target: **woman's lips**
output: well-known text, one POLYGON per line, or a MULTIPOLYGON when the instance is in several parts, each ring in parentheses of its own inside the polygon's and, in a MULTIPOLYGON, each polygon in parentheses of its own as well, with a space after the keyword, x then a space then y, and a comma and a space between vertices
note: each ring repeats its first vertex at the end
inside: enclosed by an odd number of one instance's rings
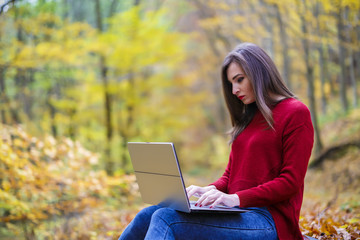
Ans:
POLYGON ((238 96, 238 97, 241 101, 245 96, 238 96))

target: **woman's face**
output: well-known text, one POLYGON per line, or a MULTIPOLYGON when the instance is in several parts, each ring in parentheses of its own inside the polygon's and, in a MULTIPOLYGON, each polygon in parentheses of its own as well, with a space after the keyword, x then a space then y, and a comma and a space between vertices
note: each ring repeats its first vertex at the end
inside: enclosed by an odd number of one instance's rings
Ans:
POLYGON ((227 77, 230 82, 231 82, 232 86, 232 93, 245 104, 250 104, 254 102, 255 102, 255 96, 252 85, 250 81, 245 74, 240 65, 235 62, 231 62, 227 70, 227 77))

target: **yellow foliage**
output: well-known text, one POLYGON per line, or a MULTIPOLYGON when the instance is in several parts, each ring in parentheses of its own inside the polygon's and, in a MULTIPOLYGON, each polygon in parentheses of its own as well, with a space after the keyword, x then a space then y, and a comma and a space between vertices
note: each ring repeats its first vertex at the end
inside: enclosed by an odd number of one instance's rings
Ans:
POLYGON ((0 53, 6 58, 1 58, 1 61, 8 64, 13 67, 24 68, 41 68, 48 64, 53 64, 57 62, 63 64, 78 66, 83 64, 84 57, 88 52, 88 41, 95 36, 95 31, 90 25, 83 23, 70 23, 63 25, 63 23, 58 16, 47 13, 40 13, 36 16, 29 19, 25 18, 17 20, 16 26, 22 29, 28 34, 36 36, 36 40, 26 43, 13 39, 8 48, 0 53))
POLYGON ((163 18, 164 11, 160 10, 155 13, 151 12, 147 13, 144 19, 140 18, 138 7, 115 16, 109 21, 111 23, 110 30, 100 35, 98 40, 93 47, 95 51, 100 51, 100 54, 107 56, 108 64, 122 71, 137 71, 147 66, 154 64, 160 64, 169 66, 180 61, 184 58, 184 52, 181 47, 184 43, 185 35, 173 32, 169 32, 167 25, 163 24, 161 18, 163 18))
POLYGON ((218 17, 208 18, 204 19, 200 21, 199 25, 206 29, 210 29, 218 26, 221 26, 222 22, 223 24, 223 19, 222 21, 221 17, 217 16, 218 17))
POLYGON ((136 179, 127 177, 122 180, 121 176, 109 178, 104 171, 96 171, 92 169, 98 162, 97 155, 83 148, 81 144, 65 138, 59 141, 48 135, 43 141, 30 136, 19 127, 13 128, 8 126, 0 125, 2 130, 0 141, 0 170, 2 174, 0 178, 0 222, 17 221, 23 219, 30 221, 34 224, 39 224, 40 220, 47 219, 53 215, 65 215, 74 212, 80 212, 89 207, 93 208, 103 203, 105 197, 109 197, 109 191, 114 192, 113 188, 117 190, 123 181, 118 197, 122 195, 121 191, 129 192, 136 179), (117 187, 115 182, 120 183, 117 187))
POLYGON ((356 0, 342 0, 341 3, 341 4, 343 7, 347 6, 351 8, 352 9, 356 10, 360 10, 360 1, 356 0))
POLYGON ((36 63, 33 58, 34 54, 34 48, 31 46, 23 46, 16 54, 12 63, 12 65, 15 67, 24 68, 34 68, 36 67, 36 63))
POLYGON ((338 10, 337 6, 332 2, 334 1, 326 0, 322 0, 321 2, 325 13, 337 12, 336 11, 338 10))

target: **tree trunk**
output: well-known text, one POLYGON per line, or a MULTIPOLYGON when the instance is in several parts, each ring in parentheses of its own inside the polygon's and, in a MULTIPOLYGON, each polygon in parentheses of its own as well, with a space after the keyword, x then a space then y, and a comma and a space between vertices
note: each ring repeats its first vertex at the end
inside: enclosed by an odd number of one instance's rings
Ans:
POLYGON ((109 11, 108 16, 109 18, 113 16, 115 14, 119 1, 120 0, 112 0, 109 11))
MULTIPOLYGON (((349 59, 349 72, 350 82, 352 86, 353 102, 353 107, 357 108, 358 103, 357 86, 357 81, 356 83, 354 64, 354 59, 353 55, 354 55, 352 48, 351 47, 348 49, 349 59)), ((346 23, 346 41, 351 45, 352 45, 351 33, 352 27, 349 20, 349 12, 350 10, 348 6, 345 9, 345 17, 348 23, 347 25, 346 23)))
MULTIPOLYGON (((355 56, 356 64, 355 69, 357 69, 357 73, 356 71, 357 77, 355 79, 356 81, 360 81, 360 49, 359 47, 355 54, 355 56)), ((356 28, 356 34, 357 38, 356 42, 357 46, 360 46, 360 24, 358 24, 356 28)), ((360 20, 360 8, 359 11, 356 17, 356 21, 359 22, 360 20)))
MULTIPOLYGON (((3 124, 7 124, 12 121, 8 121, 6 111, 9 111, 12 117, 13 117, 13 121, 17 122, 17 114, 15 110, 13 110, 10 104, 9 99, 6 93, 5 75, 6 67, 7 66, 1 65, 0 66, 0 119, 3 124)), ((2 36, 0 35, 0 41, 2 36)))
POLYGON ((90 4, 90 1, 78 0, 72 0, 71 3, 72 15, 71 17, 73 22, 85 22, 86 20, 86 11, 85 6, 88 4, 90 4))
POLYGON ((339 9, 337 16, 337 32, 338 42, 339 56, 339 60, 341 71, 340 78, 339 76, 340 82, 340 94, 342 106, 345 112, 348 112, 349 107, 348 104, 346 89, 346 75, 345 62, 345 58, 346 54, 344 45, 343 44, 345 43, 345 39, 343 31, 344 27, 343 20, 343 10, 340 6, 339 9))
POLYGON ((306 55, 305 59, 306 63, 306 74, 308 85, 308 99, 309 97, 311 116, 315 133, 315 137, 316 141, 315 150, 318 153, 320 153, 323 147, 323 146, 320 135, 320 130, 318 124, 315 99, 315 93, 314 95, 315 90, 314 85, 313 68, 310 62, 309 55, 309 43, 302 43, 306 45, 307 50, 305 50, 305 55, 306 55))
MULTIPOLYGON (((121 162, 121 166, 123 169, 127 169, 127 166, 129 161, 127 151, 127 143, 133 135, 132 131, 134 126, 134 113, 135 107, 134 103, 132 101, 128 102, 127 101, 125 108, 127 112, 127 117, 124 123, 123 124, 119 124, 119 132, 122 139, 121 147, 122 151, 121 162)), ((128 79, 129 87, 128 93, 130 97, 134 97, 136 96, 135 85, 135 74, 133 70, 129 69, 128 75, 128 79)), ((130 37, 130 38, 135 39, 138 30, 138 26, 136 22, 135 22, 132 27, 132 33, 130 37)), ((135 0, 133 6, 135 7, 139 6, 140 2, 141 1, 135 0)))
POLYGON ((315 9, 315 13, 314 16, 316 19, 316 26, 318 37, 320 38, 320 42, 317 47, 317 49, 319 53, 319 65, 320 75, 321 105, 321 109, 323 114, 326 114, 327 101, 325 91, 326 72, 325 64, 326 60, 324 55, 323 42, 321 38, 322 34, 322 30, 320 27, 320 23, 319 19, 321 4, 320 2, 317 2, 315 9))
MULTIPOLYGON (((274 37, 273 22, 272 24, 271 19, 272 15, 271 14, 272 6, 268 4, 263 0, 260 0, 260 5, 265 9, 267 9, 266 14, 261 14, 259 19, 262 24, 269 33, 270 37, 264 38, 263 40, 264 48, 268 53, 270 57, 274 60, 275 59, 274 48, 274 37)), ((250 4, 251 10, 254 12, 256 12, 256 8, 254 5, 250 4)))
MULTIPOLYGON (((20 109, 21 105, 20 103, 24 102, 23 99, 23 87, 22 87, 24 83, 24 70, 20 68, 16 68, 15 81, 15 86, 16 92, 14 102, 17 106, 15 107, 20 109)), ((16 38, 18 42, 23 43, 23 36, 22 32, 23 32, 21 24, 18 24, 18 28, 16 30, 16 38)), ((17 8, 15 6, 15 21, 19 21, 19 12, 17 8)), ((19 119, 17 119, 17 123, 20 123, 19 119)), ((18 48, 17 52, 21 51, 18 48)))
POLYGON ((23 92, 23 99, 24 97, 23 104, 24 112, 25 112, 27 116, 29 121, 32 121, 33 119, 34 114, 33 113, 33 109, 34 98, 32 94, 31 95, 32 89, 32 84, 33 84, 35 80, 34 81, 35 70, 31 69, 26 69, 26 72, 24 80, 24 84, 22 88, 23 92))
POLYGON ((112 175, 115 165, 111 155, 111 148, 113 136, 112 110, 112 105, 111 96, 109 92, 108 81, 108 70, 105 64, 105 59, 102 57, 100 57, 100 61, 101 77, 103 83, 104 95, 105 112, 106 136, 106 145, 105 149, 106 163, 106 170, 108 174, 112 175))
MULTIPOLYGON (((105 168, 108 174, 112 175, 114 170, 115 164, 112 158, 111 153, 111 149, 113 134, 112 111, 112 105, 111 96, 109 91, 108 76, 108 70, 106 65, 106 61, 105 57, 101 56, 100 55, 99 60, 100 75, 103 86, 104 101, 105 119, 106 132, 105 155, 105 168)), ((103 32, 103 26, 101 13, 101 9, 100 0, 95 0, 95 6, 96 24, 100 34, 103 32)))
POLYGON ((326 63, 327 59, 326 61, 324 54, 323 45, 321 42, 318 47, 319 57, 320 78, 320 80, 321 86, 320 84, 321 92, 321 109, 323 114, 326 114, 327 110, 327 100, 325 90, 325 82, 327 78, 327 74, 326 70, 327 68, 325 67, 326 63))
MULTIPOLYGON (((308 34, 307 24, 305 20, 304 13, 299 10, 300 17, 301 21, 301 27, 303 35, 302 42, 302 43, 304 50, 304 57, 306 68, 306 75, 308 86, 308 97, 309 99, 311 116, 314 128, 316 141, 315 142, 315 149, 316 153, 320 153, 323 147, 320 135, 320 130, 318 126, 317 117, 315 97, 314 77, 313 74, 313 64, 311 63, 311 59, 310 52, 311 52, 309 40, 306 38, 308 34)), ((306 0, 302 0, 302 1, 304 5, 304 9, 306 9, 306 0)), ((298 6, 300 9, 300 4, 298 1, 298 6)))
MULTIPOLYGON (((122 138, 122 149, 121 166, 123 169, 127 169, 128 161, 128 155, 126 150, 127 148, 127 143, 130 139, 132 135, 132 131, 134 123, 134 113, 135 107, 131 100, 130 102, 126 104, 127 117, 126 120, 123 124, 118 124, 122 126, 124 126, 119 128, 120 130, 120 134, 122 138)), ((128 92, 129 96, 134 96, 136 95, 135 88, 135 78, 134 71, 130 70, 128 75, 128 79, 129 87, 128 92)))
POLYGON ((3 124, 7 124, 7 122, 5 108, 7 100, 7 98, 5 90, 5 69, 4 67, 0 66, 0 115, 1 121, 3 124))
POLYGON ((354 63, 353 52, 351 49, 349 52, 349 59, 350 57, 349 66, 350 78, 352 86, 353 100, 353 106, 355 109, 358 105, 358 100, 357 87, 357 83, 355 75, 354 63))
POLYGON ((68 3, 68 0, 62 0, 62 19, 65 20, 69 17, 69 13, 68 9, 69 7, 68 3))
MULTIPOLYGON (((209 73, 209 77, 213 83, 211 91, 217 98, 215 106, 212 106, 210 110, 214 120, 210 122, 210 128, 215 130, 215 132, 225 132, 229 125, 229 119, 227 116, 227 112, 225 103, 223 97, 219 94, 219 89, 221 89, 221 85, 216 74, 209 73)), ((232 45, 229 41, 229 36, 224 36, 221 32, 221 28, 216 28, 212 31, 204 29, 205 34, 207 42, 211 51, 214 56, 223 56, 224 50, 229 51, 231 50, 231 45, 232 45), (220 45, 216 43, 220 41, 223 43, 224 48, 222 50, 220 45)), ((216 16, 216 12, 211 9, 207 4, 200 0, 194 0, 193 3, 198 11, 201 19, 212 18, 216 16)), ((221 66, 222 59, 218 58, 218 65, 221 66)))
MULTIPOLYGON (((6 98, 5 91, 5 67, 2 65, 0 65, 0 119, 1 123, 7 124, 5 109, 6 98)), ((2 33, 0 30, 0 40, 1 42, 2 33)))
MULTIPOLYGON (((34 71, 33 71, 29 68, 24 67, 26 68, 16 68, 16 70, 15 81, 17 90, 16 97, 17 104, 22 108, 28 119, 29 120, 31 121, 33 116, 32 112, 32 108, 33 100, 30 94, 31 90, 31 85, 34 79, 34 71)), ((25 43, 24 31, 22 25, 23 24, 19 24, 17 30, 17 40, 22 43, 25 43)), ((16 10, 15 17, 16 20, 18 20, 18 10, 16 10)))
MULTIPOLYGON (((20 118, 18 114, 18 111, 16 111, 17 107, 18 106, 14 106, 18 103, 15 100, 11 102, 11 100, 6 94, 6 89, 5 80, 3 76, 3 88, 4 90, 3 95, 5 99, 5 102, 9 110, 11 117, 11 121, 8 122, 11 124, 16 124, 20 123, 20 118)), ((15 8, 15 21, 17 21, 18 15, 18 10, 16 9, 13 1, 12 3, 14 8, 15 8)), ((21 27, 20 25, 19 27, 18 31, 21 27)), ((16 37, 19 38, 19 36, 16 37)))
MULTIPOLYGON (((32 71, 28 68, 22 68, 18 67, 16 69, 15 82, 16 88, 15 101, 18 106, 18 108, 22 107, 23 110, 29 120, 31 120, 33 115, 32 112, 32 104, 33 100, 31 96, 29 95, 32 81, 33 81, 33 71, 32 71)), ((18 42, 23 43, 25 42, 24 33, 24 31, 21 23, 21 19, 19 19, 19 11, 16 7, 15 10, 15 21, 16 21, 20 20, 20 24, 18 24, 18 26, 16 30, 16 37, 18 42)))
POLYGON ((58 134, 58 131, 56 123, 55 118, 57 111, 56 109, 51 102, 52 94, 52 88, 51 88, 48 90, 46 104, 49 109, 50 117, 50 124, 51 132, 54 138, 57 138, 58 134))
MULTIPOLYGON (((336 83, 338 79, 339 75, 337 74, 336 76, 330 75, 329 76, 328 81, 330 85, 330 91, 332 96, 335 96, 337 93, 336 88, 336 83)), ((331 60, 336 61, 332 59, 335 59, 333 58, 332 57, 333 53, 332 55, 333 50, 331 45, 327 45, 327 60, 328 58, 331 62, 331 60)))
POLYGON ((276 18, 280 29, 280 38, 282 47, 283 65, 283 78, 285 82, 289 89, 292 89, 291 77, 290 72, 291 60, 289 57, 289 50, 286 32, 286 25, 285 25, 280 12, 279 6, 275 4, 274 6, 276 14, 276 18))

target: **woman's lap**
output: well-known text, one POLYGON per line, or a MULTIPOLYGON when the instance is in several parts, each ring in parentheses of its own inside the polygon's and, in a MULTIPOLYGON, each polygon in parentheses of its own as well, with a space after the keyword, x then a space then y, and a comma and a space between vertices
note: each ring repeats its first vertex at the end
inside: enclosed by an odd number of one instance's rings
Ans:
POLYGON ((142 210, 129 225, 120 238, 121 239, 142 239, 146 233, 146 239, 224 239, 277 239, 275 226, 272 218, 270 214, 266 209, 260 208, 249 208, 250 211, 245 213, 224 214, 218 213, 214 214, 210 213, 184 213, 168 208, 162 208, 158 206, 152 206, 142 210))

